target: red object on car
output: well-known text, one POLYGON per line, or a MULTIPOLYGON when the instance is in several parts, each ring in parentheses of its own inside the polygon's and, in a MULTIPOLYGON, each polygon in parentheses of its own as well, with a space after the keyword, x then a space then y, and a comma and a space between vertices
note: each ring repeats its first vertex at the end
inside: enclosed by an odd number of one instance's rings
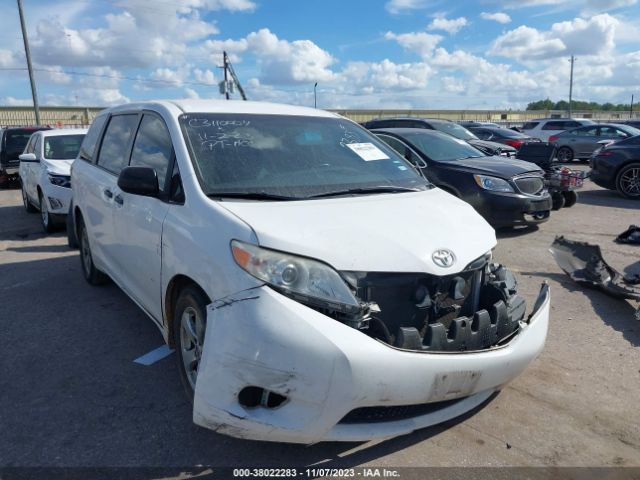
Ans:
POLYGON ((508 145, 514 148, 519 149, 522 145, 524 142, 523 140, 519 139, 508 139, 504 142, 508 145))
POLYGON ((549 137, 548 141, 550 142, 554 142, 558 140, 558 137, 554 135, 553 135, 549 137))

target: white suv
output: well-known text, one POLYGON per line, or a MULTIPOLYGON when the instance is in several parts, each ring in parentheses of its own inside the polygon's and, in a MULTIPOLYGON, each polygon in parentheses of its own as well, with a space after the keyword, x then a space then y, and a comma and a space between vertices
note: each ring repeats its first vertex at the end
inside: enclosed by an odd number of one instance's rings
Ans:
POLYGON ((526 122, 521 129, 524 134, 534 138, 538 138, 545 142, 548 141, 549 137, 570 129, 588 125, 594 124, 593 120, 585 119, 559 118, 549 118, 545 119, 539 119, 526 122))
POLYGON ((490 260, 496 241, 493 229, 468 204, 429 184, 403 158, 360 126, 338 115, 314 109, 249 102, 183 100, 123 105, 103 112, 95 119, 72 170, 75 227, 80 241, 82 270, 89 284, 99 284, 109 275, 154 321, 176 353, 180 376, 193 405, 195 423, 235 437, 311 444, 323 440, 357 441, 394 436, 450 419, 476 407, 524 370, 543 348, 548 327, 550 296, 544 285, 529 317, 511 272, 490 260))

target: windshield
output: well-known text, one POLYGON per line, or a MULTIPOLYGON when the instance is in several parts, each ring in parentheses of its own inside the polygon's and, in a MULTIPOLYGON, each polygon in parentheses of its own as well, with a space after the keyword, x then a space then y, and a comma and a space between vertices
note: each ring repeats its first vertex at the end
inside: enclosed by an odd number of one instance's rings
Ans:
POLYGON ((433 122, 432 125, 436 130, 443 132, 460 139, 465 140, 473 139, 477 139, 478 137, 468 130, 460 125, 456 124, 452 122, 433 122))
POLYGON ((632 136, 640 135, 640 129, 631 126, 625 125, 617 125, 617 127, 632 136))
POLYGON ((281 199, 302 199, 345 190, 356 190, 360 193, 369 188, 394 187, 401 189, 427 189, 429 184, 405 160, 363 128, 347 120, 304 116, 198 113, 181 115, 180 122, 189 151, 203 190, 208 195, 241 197, 243 193, 249 198, 273 196, 281 199))
POLYGON ((22 153, 26 146, 30 137, 34 132, 34 130, 11 130, 6 133, 6 147, 7 156, 13 158, 17 158, 22 153))
POLYGON ((74 135, 65 135, 45 137, 44 144, 44 158, 54 160, 75 159, 79 151, 83 139, 85 135, 83 134, 76 134, 74 135))
POLYGON ((470 145, 465 141, 450 136, 439 134, 414 133, 406 135, 407 139, 426 155, 433 161, 452 162, 457 160, 469 158, 483 157, 487 156, 481 152, 481 151, 470 145))

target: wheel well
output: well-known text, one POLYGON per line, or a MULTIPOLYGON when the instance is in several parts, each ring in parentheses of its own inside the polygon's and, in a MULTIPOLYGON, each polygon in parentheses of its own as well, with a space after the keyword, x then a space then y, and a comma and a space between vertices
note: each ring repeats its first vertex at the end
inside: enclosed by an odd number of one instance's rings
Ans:
POLYGON ((73 226, 76 234, 76 238, 79 240, 80 238, 78 229, 79 223, 78 219, 82 220, 83 222, 83 217, 81 211, 79 207, 75 206, 73 214, 73 226))
POLYGON ((174 310, 176 302, 181 291, 188 286, 192 286, 198 289, 207 300, 207 304, 211 302, 210 298, 205 292, 203 288, 199 286, 197 282, 189 277, 188 276, 179 274, 173 277, 169 283, 165 297, 165 314, 167 333, 168 345, 171 347, 175 346, 172 333, 174 320, 174 310))

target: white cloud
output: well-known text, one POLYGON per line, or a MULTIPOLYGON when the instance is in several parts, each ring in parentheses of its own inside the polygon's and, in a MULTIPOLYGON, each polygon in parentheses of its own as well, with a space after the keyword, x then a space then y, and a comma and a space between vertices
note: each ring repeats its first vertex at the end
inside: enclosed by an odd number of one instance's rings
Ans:
POLYGON ((447 19, 443 17, 438 17, 433 19, 431 23, 427 27, 428 30, 439 30, 448 32, 449 34, 453 34, 457 33, 460 29, 469 24, 465 17, 461 17, 454 19, 447 19))
POLYGON ((550 30, 542 31, 523 25, 500 36, 495 40, 489 53, 524 61, 547 59, 571 54, 584 56, 601 55, 612 51, 616 45, 614 41, 616 28, 619 23, 617 19, 607 14, 601 14, 586 20, 581 18, 553 24, 550 30))
POLYGON ((385 5, 385 7, 390 13, 395 14, 403 13, 414 10, 422 9, 429 5, 427 0, 389 0, 385 5))
POLYGON ((442 77, 441 84, 443 88, 446 92, 459 94, 465 92, 466 88, 467 88, 464 82, 457 78, 453 77, 442 77))
POLYGON ((401 34, 396 34, 392 32, 387 32, 385 35, 385 39, 390 40, 394 40, 406 50, 417 54, 424 58, 428 57, 432 54, 434 49, 442 39, 443 37, 439 35, 430 34, 423 32, 413 32, 401 34))
POLYGON ((489 12, 481 12, 480 16, 482 19, 494 21, 503 24, 510 23, 512 19, 509 15, 503 12, 487 13, 489 12))

